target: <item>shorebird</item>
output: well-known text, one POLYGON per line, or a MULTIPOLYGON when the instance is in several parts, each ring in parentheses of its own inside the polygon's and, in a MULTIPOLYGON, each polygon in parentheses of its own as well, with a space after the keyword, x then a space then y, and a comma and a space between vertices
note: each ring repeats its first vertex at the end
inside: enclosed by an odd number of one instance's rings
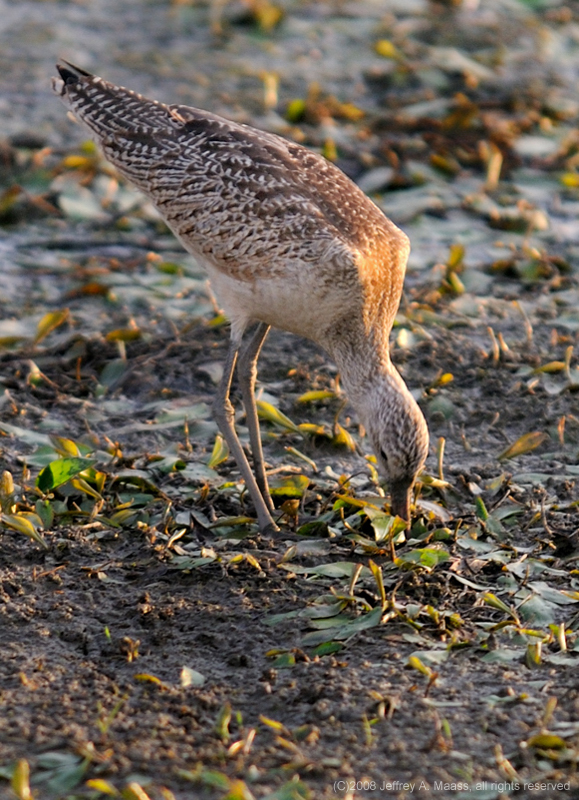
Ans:
POLYGON ((344 386, 365 427, 390 491, 392 512, 409 522, 412 488, 428 454, 428 431, 424 416, 389 357, 389 335, 400 300, 409 247, 408 239, 346 175, 322 156, 288 140, 189 106, 162 104, 115 85, 61 59, 53 87, 76 118, 88 128, 110 162, 151 200, 175 235, 205 269, 231 325, 230 344, 213 409, 215 419, 230 449, 254 504, 261 532, 270 534, 278 530, 266 475, 254 392, 259 354, 271 325, 318 342, 336 362, 344 386), (236 365, 249 434, 254 471, 236 434, 230 391, 236 365))

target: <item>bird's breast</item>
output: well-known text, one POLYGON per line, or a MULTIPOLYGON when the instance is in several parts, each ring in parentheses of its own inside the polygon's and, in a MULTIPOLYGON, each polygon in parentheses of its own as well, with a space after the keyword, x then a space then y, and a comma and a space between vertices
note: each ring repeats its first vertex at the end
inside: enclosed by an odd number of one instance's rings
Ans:
POLYGON ((360 292, 356 280, 344 280, 338 269, 332 281, 328 273, 320 275, 310 264, 292 260, 276 267, 274 263, 270 272, 252 276, 251 280, 241 280, 213 267, 209 262, 205 264, 212 286, 219 301, 234 326, 242 330, 253 321, 260 321, 279 329, 293 333, 324 345, 324 332, 335 324, 336 320, 348 315, 360 315, 360 292))

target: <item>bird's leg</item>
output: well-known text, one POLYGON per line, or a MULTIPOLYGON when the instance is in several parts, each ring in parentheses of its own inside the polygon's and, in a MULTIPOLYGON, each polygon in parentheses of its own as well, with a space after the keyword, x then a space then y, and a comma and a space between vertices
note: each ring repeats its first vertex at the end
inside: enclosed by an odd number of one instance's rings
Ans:
POLYGON ((275 510, 271 497, 265 472, 263 453, 258 416, 255 397, 255 386, 257 374, 257 362, 261 348, 271 326, 264 323, 259 323, 248 343, 240 349, 237 367, 238 379, 246 414, 246 418, 250 439, 256 481, 265 502, 271 513, 275 510))
POLYGON ((229 398, 233 373, 237 360, 240 343, 232 338, 225 362, 223 376, 220 382, 214 402, 213 407, 214 418, 227 443, 232 454, 238 466, 254 504, 258 519, 260 530, 263 534, 271 535, 279 530, 265 502, 235 430, 234 421, 234 409, 229 398))

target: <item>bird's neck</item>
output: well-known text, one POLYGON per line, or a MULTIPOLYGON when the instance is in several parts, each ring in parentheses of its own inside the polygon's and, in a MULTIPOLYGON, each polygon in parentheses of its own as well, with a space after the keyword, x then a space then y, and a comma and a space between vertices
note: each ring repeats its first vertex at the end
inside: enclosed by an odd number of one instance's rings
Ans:
POLYGON ((388 335, 385 329, 365 331, 357 317, 353 316, 343 319, 320 337, 319 342, 330 355, 338 368, 341 381, 353 405, 360 406, 359 400, 367 396, 376 384, 384 381, 393 384, 393 389, 403 382, 390 359, 388 344, 388 335))
POLYGON ((399 373, 388 357, 371 365, 365 364, 358 364, 353 367, 349 364, 338 364, 341 380, 348 397, 366 422, 369 415, 374 414, 375 406, 379 406, 383 403, 395 407, 409 408, 415 406, 415 400, 399 373))
POLYGON ((365 426, 386 407, 394 414, 408 415, 421 421, 423 417, 413 396, 390 359, 387 334, 376 336, 361 336, 359 329, 357 335, 333 337, 332 344, 328 345, 328 349, 339 370, 341 382, 348 398, 357 411, 365 426))

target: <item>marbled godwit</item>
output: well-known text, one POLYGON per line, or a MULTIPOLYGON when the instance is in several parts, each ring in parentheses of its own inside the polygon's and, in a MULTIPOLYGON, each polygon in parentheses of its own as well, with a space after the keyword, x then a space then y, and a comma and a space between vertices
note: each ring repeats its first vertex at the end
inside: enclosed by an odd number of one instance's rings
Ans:
POLYGON ((149 197, 185 248, 205 267, 218 298, 231 322, 231 342, 214 405, 214 417, 228 444, 255 505, 261 531, 277 531, 265 470, 254 393, 258 355, 271 325, 317 341, 334 359, 349 397, 361 417, 390 488, 392 512, 409 520, 411 490, 428 452, 428 430, 422 413, 390 359, 388 339, 401 294, 409 246, 408 239, 343 172, 320 156, 290 141, 194 108, 154 102, 63 61, 57 67, 62 80, 54 79, 53 87, 76 117, 89 128, 109 161, 130 181, 149 197), (234 410, 229 398, 233 373, 236 366, 250 436, 254 473, 234 428, 234 410), (246 342, 241 343, 246 330, 257 322, 256 329, 246 342))

